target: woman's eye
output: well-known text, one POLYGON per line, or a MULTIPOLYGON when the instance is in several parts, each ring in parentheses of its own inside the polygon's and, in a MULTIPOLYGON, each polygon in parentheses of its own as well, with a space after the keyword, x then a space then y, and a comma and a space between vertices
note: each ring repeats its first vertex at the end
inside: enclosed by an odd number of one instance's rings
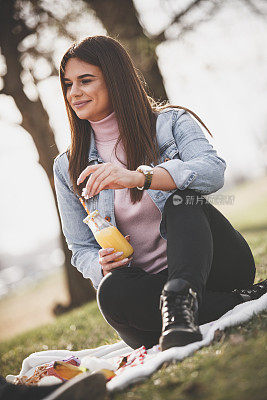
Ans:
MULTIPOLYGON (((92 81, 91 79, 85 79, 81 81, 82 84, 86 84, 92 81)), ((72 83, 65 83, 65 88, 67 89, 71 87, 72 85, 72 83)))

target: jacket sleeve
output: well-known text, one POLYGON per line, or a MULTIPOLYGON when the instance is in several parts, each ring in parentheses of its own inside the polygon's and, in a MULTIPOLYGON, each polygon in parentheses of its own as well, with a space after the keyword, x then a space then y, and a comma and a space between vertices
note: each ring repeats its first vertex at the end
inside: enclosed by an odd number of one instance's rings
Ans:
POLYGON ((173 133, 180 159, 175 158, 160 164, 156 166, 166 169, 172 177, 178 189, 183 190, 187 188, 192 189, 203 194, 208 194, 218 191, 224 184, 224 174, 226 167, 225 161, 220 157, 206 138, 202 130, 196 121, 191 116, 188 112, 175 110, 175 119, 173 127, 173 133))
POLYGON ((56 193, 62 227, 63 233, 66 239, 67 244, 72 253, 71 264, 81 272, 84 278, 89 278, 92 282, 93 285, 96 290, 100 282, 103 277, 98 259, 98 251, 100 248, 88 226, 82 221, 87 215, 78 198, 70 188, 60 170, 58 159, 56 159, 53 166, 55 186, 56 193))

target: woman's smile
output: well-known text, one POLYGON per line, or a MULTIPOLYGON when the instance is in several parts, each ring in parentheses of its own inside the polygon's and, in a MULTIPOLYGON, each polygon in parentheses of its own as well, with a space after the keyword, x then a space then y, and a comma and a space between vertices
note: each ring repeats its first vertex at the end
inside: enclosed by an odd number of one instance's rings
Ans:
POLYGON ((81 108, 90 102, 92 101, 90 100, 85 100, 87 101, 83 101, 75 102, 73 103, 74 107, 79 109, 81 108))

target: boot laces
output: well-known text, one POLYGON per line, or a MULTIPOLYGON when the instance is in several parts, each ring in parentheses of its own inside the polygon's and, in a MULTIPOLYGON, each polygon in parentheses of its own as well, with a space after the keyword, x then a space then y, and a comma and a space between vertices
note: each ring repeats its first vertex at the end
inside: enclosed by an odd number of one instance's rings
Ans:
POLYGON ((195 325, 194 316, 194 298, 192 294, 176 294, 170 293, 162 297, 163 320, 163 324, 164 328, 170 325, 181 324, 188 325, 193 327, 195 325))

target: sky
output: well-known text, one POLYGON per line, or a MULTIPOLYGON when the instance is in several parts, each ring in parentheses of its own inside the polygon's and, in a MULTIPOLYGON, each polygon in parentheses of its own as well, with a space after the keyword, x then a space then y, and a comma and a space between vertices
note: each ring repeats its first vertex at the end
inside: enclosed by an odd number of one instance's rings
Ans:
MULTIPOLYGON (((174 104, 185 106, 196 112, 212 132, 215 139, 208 138, 218 152, 227 162, 226 185, 239 175, 255 178, 263 173, 263 156, 258 147, 255 138, 267 134, 266 124, 267 120, 266 98, 267 86, 267 23, 251 13, 237 0, 231 7, 224 7, 212 21, 203 24, 180 41, 175 40, 176 30, 168 30, 169 41, 156 48, 160 67, 170 101, 174 104)), ((52 195, 46 175, 38 163, 38 155, 30 135, 19 127, 21 116, 14 103, 13 99, 4 95, 0 95, 0 184, 2 189, 0 200, 0 253, 12 252, 14 255, 32 251, 42 243, 57 237, 60 230, 52 195)), ((56 141, 60 151, 64 151, 69 142, 69 128, 58 79, 52 78, 43 81, 39 86, 40 95, 49 115, 51 124, 56 133, 56 141)), ((150 35, 158 33, 170 20, 171 10, 161 6, 168 2, 134 0, 143 25, 150 35)), ((75 28, 80 38, 95 34, 105 34, 104 27, 93 18, 88 22, 88 17, 75 28)), ((68 41, 57 41, 57 63, 68 47, 68 41)), ((28 88, 29 95, 33 95, 28 88)))

